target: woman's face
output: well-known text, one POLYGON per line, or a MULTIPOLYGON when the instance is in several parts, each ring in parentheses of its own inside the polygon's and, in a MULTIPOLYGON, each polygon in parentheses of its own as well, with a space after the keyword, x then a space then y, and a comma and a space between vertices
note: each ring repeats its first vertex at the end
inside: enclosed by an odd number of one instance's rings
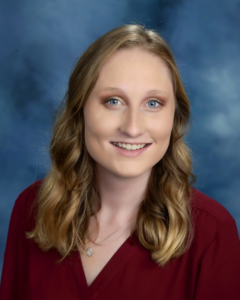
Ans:
POLYGON ((88 152, 95 161, 98 166, 115 176, 127 178, 140 176, 144 174, 149 174, 153 166, 164 156, 169 144, 173 124, 175 108, 175 99, 170 71, 164 61, 157 56, 143 49, 137 47, 135 48, 118 50, 106 61, 100 71, 99 77, 84 107, 85 131, 85 141, 88 152), (138 150, 131 150, 143 146, 143 144, 148 146, 138 150), (126 146, 128 149, 118 148, 126 146), (112 143, 119 143, 115 145, 112 143))

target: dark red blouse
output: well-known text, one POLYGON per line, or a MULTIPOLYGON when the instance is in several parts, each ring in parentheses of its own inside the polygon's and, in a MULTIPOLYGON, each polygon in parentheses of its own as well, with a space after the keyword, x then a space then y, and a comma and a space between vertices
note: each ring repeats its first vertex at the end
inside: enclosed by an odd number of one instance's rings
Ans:
POLYGON ((25 232, 31 230, 34 226, 34 213, 29 214, 31 206, 35 198, 40 182, 37 182, 22 192, 16 201, 11 218, 5 254, 0 292, 0 300, 45 300, 49 299, 66 300, 89 299, 104 300, 132 299, 143 300, 186 300, 190 299, 201 300, 240 300, 240 244, 235 221, 223 206, 196 190, 193 190, 192 210, 195 227, 195 235, 194 240, 189 250, 179 258, 172 261, 164 267, 160 267, 151 259, 150 252, 140 245, 135 234, 132 242, 128 238, 113 256, 89 288, 86 281, 80 257, 77 252, 60 263, 56 263, 62 256, 55 250, 44 252, 39 249, 36 243, 25 238, 25 232))

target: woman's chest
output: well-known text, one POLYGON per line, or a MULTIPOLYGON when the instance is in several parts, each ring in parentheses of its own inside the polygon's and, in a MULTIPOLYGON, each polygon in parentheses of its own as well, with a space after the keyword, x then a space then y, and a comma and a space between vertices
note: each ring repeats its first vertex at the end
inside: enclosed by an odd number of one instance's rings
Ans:
POLYGON ((126 241, 127 237, 124 236, 114 241, 109 242, 101 244, 96 244, 92 243, 87 245, 85 249, 85 251, 80 252, 81 261, 85 277, 86 277, 86 281, 88 286, 90 286, 96 278, 101 272, 105 267, 114 255, 121 247, 124 243, 126 241))
MULTIPOLYGON (((87 300, 114 299, 136 299, 140 300, 152 299, 175 299, 182 300, 193 299, 194 291, 197 280, 197 270, 191 261, 181 259, 166 267, 159 267, 151 258, 149 251, 136 244, 134 246, 129 239, 111 256, 110 248, 107 256, 93 248, 95 251, 93 257, 81 257, 77 251, 69 258, 60 263, 56 261, 61 257, 57 255, 55 251, 45 253, 40 251, 31 252, 28 262, 25 265, 25 270, 21 272, 21 287, 19 287, 19 294, 23 295, 23 300, 33 299, 37 300, 44 299, 83 299, 87 300), (87 271, 84 268, 84 260, 88 261, 85 264, 87 271), (92 281, 90 286, 86 283, 92 281)), ((104 248, 102 252, 108 252, 104 248)))

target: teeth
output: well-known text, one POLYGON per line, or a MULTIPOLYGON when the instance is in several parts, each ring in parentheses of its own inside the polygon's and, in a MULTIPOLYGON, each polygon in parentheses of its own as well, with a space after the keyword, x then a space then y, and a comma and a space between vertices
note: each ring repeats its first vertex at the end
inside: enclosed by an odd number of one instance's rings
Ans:
POLYGON ((148 144, 134 144, 134 145, 122 143, 116 143, 114 142, 113 144, 121 148, 123 148, 129 150, 134 150, 142 148, 146 146, 148 144))

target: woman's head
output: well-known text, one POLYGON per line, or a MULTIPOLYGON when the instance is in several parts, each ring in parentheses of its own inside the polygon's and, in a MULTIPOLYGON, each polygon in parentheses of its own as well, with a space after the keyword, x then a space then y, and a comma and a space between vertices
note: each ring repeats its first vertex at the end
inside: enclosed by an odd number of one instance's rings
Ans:
POLYGON ((129 48, 124 48, 116 51, 106 60, 101 69, 96 83, 87 100, 84 106, 85 134, 85 141, 87 149, 89 153, 96 163, 97 167, 101 166, 101 176, 105 174, 116 175, 119 177, 129 178, 142 176, 142 179, 147 181, 153 166, 161 160, 167 150, 169 143, 172 130, 175 108, 175 98, 171 75, 170 71, 163 60, 156 55, 137 46, 129 48), (130 148, 125 150, 118 147, 126 147, 130 148), (136 150, 136 148, 145 146, 140 150, 136 150))
MULTIPOLYGON (((77 137, 81 136, 79 140, 79 150, 86 152, 84 136, 84 107, 95 86, 102 68, 106 63, 110 57, 113 57, 114 53, 119 52, 123 49, 136 52, 136 48, 143 50, 147 56, 150 54, 157 58, 158 56, 168 69, 171 77, 175 99, 175 110, 173 126, 170 141, 170 149, 184 133, 189 120, 189 102, 184 90, 174 59, 169 48, 165 42, 156 32, 146 29, 139 25, 125 25, 109 32, 102 36, 88 48, 79 60, 70 78, 65 111, 65 126, 69 126, 69 133, 77 137)), ((125 140, 135 140, 130 137, 125 140)))

